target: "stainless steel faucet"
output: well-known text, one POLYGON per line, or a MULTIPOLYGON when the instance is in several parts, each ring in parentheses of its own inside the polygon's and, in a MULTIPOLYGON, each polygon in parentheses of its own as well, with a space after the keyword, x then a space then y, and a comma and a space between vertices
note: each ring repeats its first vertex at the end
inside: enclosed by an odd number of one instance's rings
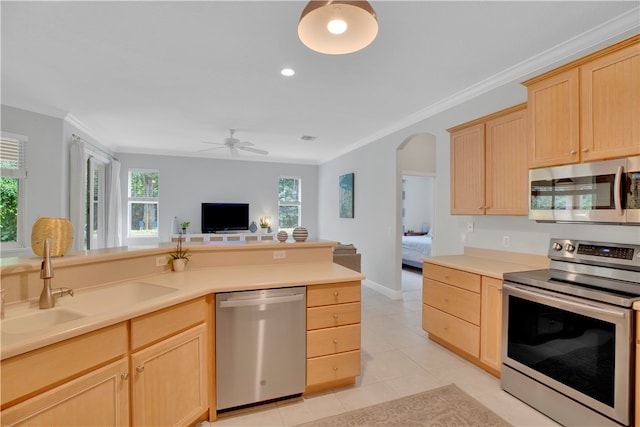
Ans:
POLYGON ((67 294, 73 296, 73 290, 68 288, 51 289, 51 280, 54 276, 54 271, 50 253, 51 240, 49 238, 44 239, 43 248, 43 260, 41 266, 40 278, 44 280, 43 289, 40 296, 39 303, 40 310, 54 307, 56 302, 55 297, 59 297, 67 294))

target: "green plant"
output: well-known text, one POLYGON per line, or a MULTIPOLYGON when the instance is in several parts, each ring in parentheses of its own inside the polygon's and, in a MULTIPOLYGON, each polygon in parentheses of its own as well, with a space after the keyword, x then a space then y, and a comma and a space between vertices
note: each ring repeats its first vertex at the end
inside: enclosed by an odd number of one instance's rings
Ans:
POLYGON ((188 248, 183 248, 182 241, 182 237, 180 237, 176 246, 176 250, 170 253, 169 254, 168 264, 172 264, 174 260, 179 259, 184 259, 187 261, 189 261, 191 255, 188 248))
POLYGON ((190 224, 190 221, 185 221, 180 224, 181 228, 184 229, 188 228, 190 224))
POLYGON ((261 217, 259 221, 259 226, 262 228, 267 228, 270 226, 270 222, 268 217, 261 217))

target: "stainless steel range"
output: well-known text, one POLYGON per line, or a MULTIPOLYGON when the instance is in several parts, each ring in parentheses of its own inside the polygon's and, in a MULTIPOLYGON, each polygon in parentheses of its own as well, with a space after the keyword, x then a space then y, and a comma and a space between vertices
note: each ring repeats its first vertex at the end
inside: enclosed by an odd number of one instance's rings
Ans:
POLYGON ((529 271, 504 274, 501 384, 503 389, 564 425, 577 426, 631 425, 633 412, 633 386, 635 333, 633 303, 640 300, 640 245, 607 243, 560 239, 552 239, 549 246, 550 269, 529 271))

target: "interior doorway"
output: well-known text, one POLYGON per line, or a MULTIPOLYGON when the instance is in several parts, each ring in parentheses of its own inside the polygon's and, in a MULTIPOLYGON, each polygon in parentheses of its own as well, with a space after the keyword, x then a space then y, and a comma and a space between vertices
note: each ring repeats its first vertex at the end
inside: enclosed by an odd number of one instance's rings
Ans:
MULTIPOLYGON (((435 207, 436 178, 435 161, 436 157, 435 148, 435 136, 427 133, 413 135, 398 146, 397 155, 398 176, 399 184, 398 211, 400 218, 397 232, 400 237, 400 261, 399 265, 401 270, 409 270, 413 273, 420 272, 422 267, 421 258, 431 256, 431 250, 436 228, 435 207)), ((403 291, 406 286, 405 280, 401 279, 403 291)), ((399 271, 397 276, 404 277, 404 271, 399 271)))

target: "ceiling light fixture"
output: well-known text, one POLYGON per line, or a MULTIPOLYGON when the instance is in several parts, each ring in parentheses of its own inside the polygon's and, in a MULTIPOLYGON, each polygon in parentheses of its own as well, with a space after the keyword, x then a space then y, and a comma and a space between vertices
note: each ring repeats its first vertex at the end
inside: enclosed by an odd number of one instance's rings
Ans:
POLYGON ((369 45, 375 38, 378 32, 377 16, 368 1, 353 1, 335 0, 333 1, 310 1, 302 12, 298 27, 298 35, 303 44, 315 51, 327 54, 346 54, 358 51, 369 45))

